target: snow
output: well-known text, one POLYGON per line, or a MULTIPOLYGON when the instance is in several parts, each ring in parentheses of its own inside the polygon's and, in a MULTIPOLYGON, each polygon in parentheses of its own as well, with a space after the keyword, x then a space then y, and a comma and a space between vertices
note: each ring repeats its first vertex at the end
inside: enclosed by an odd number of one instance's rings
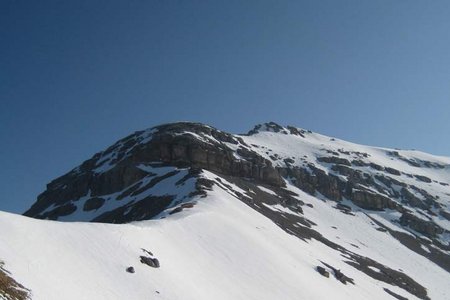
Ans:
POLYGON ((277 194, 271 190, 262 186, 259 185, 258 188, 259 189, 262 191, 267 193, 273 195, 277 196, 277 194))

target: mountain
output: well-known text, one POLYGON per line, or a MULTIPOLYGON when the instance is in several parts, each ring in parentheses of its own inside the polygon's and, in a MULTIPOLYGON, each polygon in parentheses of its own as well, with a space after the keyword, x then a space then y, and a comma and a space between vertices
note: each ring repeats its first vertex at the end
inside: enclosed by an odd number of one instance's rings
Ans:
POLYGON ((2 295, 1 274, 10 279, 9 285, 35 299, 81 299, 429 299, 450 299, 450 158, 435 156, 417 151, 396 150, 358 145, 291 126, 284 127, 272 122, 256 126, 246 134, 239 135, 227 133, 203 124, 182 122, 162 125, 135 133, 121 140, 50 183, 31 208, 23 214, 27 217, 1 213, 0 259, 5 264, 0 270, 0 299, 2 295))

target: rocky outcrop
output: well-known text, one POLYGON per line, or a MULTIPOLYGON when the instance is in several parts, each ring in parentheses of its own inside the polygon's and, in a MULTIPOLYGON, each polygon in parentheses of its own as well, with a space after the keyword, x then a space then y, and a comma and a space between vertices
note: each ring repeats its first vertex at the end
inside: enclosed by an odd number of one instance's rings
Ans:
POLYGON ((441 234, 444 233, 444 229, 440 227, 434 223, 433 222, 422 219, 408 212, 404 212, 406 213, 403 213, 399 221, 401 225, 410 227, 412 229, 431 238, 435 238, 437 234, 441 234))
MULTIPOLYGON (((31 217, 55 219, 71 213, 77 208, 71 203, 87 195, 98 200, 88 200, 83 208, 86 211, 96 209, 103 205, 100 200, 101 196, 123 191, 119 198, 136 193, 139 186, 133 185, 150 174, 138 167, 142 164, 157 163, 178 167, 190 167, 194 169, 205 169, 222 174, 255 179, 274 186, 283 186, 284 182, 278 171, 273 167, 272 163, 251 150, 240 138, 202 124, 184 122, 164 125, 153 128, 147 137, 145 132, 137 132, 121 140, 103 152, 98 153, 77 168, 51 182, 43 193, 39 195, 36 203, 24 214, 31 217), (57 208, 47 213, 41 213, 53 205, 57 208), (232 144, 238 148, 235 152, 226 145, 232 144)), ((121 207, 110 213, 110 217, 125 208, 121 207)), ((154 205, 159 208, 166 207, 156 200, 154 205)), ((135 204, 139 206, 144 202, 148 207, 148 200, 143 200, 135 204)), ((105 220, 101 215, 96 221, 105 220)), ((154 215, 154 210, 146 215, 154 215)), ((124 220, 121 216, 120 223, 124 220)))
POLYGON ((0 299, 22 300, 26 300, 31 299, 30 297, 31 291, 16 281, 11 275, 4 267, 4 263, 0 260, 0 299))
POLYGON ((429 178, 425 176, 419 175, 414 175, 414 177, 423 182, 430 183, 433 181, 429 178))
POLYGON ((146 220, 153 218, 165 209, 169 207, 175 197, 171 195, 167 195, 165 196, 148 196, 136 202, 131 202, 124 205, 120 207, 104 213, 100 215, 92 220, 93 222, 114 223, 129 223, 127 222, 146 220))
POLYGON ((388 173, 394 175, 400 176, 401 174, 401 172, 396 169, 390 167, 386 167, 385 170, 388 173))
POLYGON ((328 156, 330 157, 317 157, 317 161, 322 162, 333 164, 339 164, 347 166, 351 166, 351 162, 346 159, 338 157, 332 156, 328 156))
POLYGON ((393 200, 380 194, 374 193, 369 191, 359 190, 354 190, 351 195, 351 199, 355 204, 364 209, 373 210, 382 210, 387 208, 390 209, 395 209, 399 206, 393 200))
POLYGON ((144 256, 140 256, 140 262, 153 268, 159 268, 160 266, 159 260, 158 259, 144 256))
POLYGON ((450 212, 446 211, 441 209, 439 212, 440 215, 446 219, 450 221, 450 212))
POLYGON ((98 209, 105 203, 105 199, 99 197, 95 197, 87 200, 84 205, 83 208, 84 211, 90 211, 98 209))
POLYGON ((316 269, 321 275, 327 278, 329 278, 329 274, 330 275, 328 271, 324 270, 326 269, 320 266, 317 266, 316 269))
POLYGON ((282 177, 290 178, 292 183, 309 194, 314 195, 317 191, 331 200, 340 201, 342 198, 342 190, 344 190, 345 184, 339 180, 337 176, 329 174, 322 170, 310 165, 308 169, 298 168, 282 168, 278 170, 282 177))
POLYGON ((190 134, 180 134, 171 127, 166 128, 159 133, 155 134, 152 140, 136 153, 136 159, 147 161, 161 161, 168 164, 179 166, 187 166, 206 169, 223 174, 242 177, 254 178, 275 186, 281 186, 284 182, 270 161, 265 159, 249 149, 242 141, 228 134, 223 133, 211 128, 200 127, 202 133, 206 129, 206 134, 215 137, 217 141, 211 141, 205 142, 196 138, 190 134), (221 143, 231 143, 239 146, 236 152, 242 159, 237 158, 231 149, 221 143))
POLYGON ((410 206, 417 207, 423 209, 427 209, 427 206, 423 203, 421 199, 420 199, 411 192, 405 187, 403 187, 400 192, 404 202, 409 204, 410 206))

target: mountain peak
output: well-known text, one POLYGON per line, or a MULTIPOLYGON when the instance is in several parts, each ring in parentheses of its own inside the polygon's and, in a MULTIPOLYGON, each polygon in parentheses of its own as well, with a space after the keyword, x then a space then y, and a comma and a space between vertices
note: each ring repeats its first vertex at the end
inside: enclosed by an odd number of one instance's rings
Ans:
POLYGON ((289 125, 285 127, 278 124, 278 123, 274 122, 270 121, 272 122, 268 122, 260 124, 255 125, 253 129, 248 132, 247 135, 254 135, 263 132, 268 132, 279 133, 283 134, 288 135, 288 134, 301 136, 304 137, 306 133, 311 133, 313 132, 309 131, 289 125))

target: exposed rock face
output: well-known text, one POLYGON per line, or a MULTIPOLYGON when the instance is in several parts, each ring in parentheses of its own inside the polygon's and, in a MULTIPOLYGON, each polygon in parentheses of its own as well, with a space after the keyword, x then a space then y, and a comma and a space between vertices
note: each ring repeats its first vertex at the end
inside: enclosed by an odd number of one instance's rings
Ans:
POLYGON ((293 184, 310 194, 314 195, 317 192, 319 192, 328 198, 332 200, 338 201, 342 199, 342 191, 346 185, 339 181, 338 177, 330 174, 325 173, 323 170, 316 168, 311 164, 308 169, 296 168, 287 168, 279 169, 279 173, 284 177, 290 178, 293 184))
MULTIPOLYGON (((104 195, 108 195, 125 190, 117 200, 130 195, 134 196, 145 191, 157 183, 152 181, 144 187, 134 185, 145 178, 152 175, 140 168, 140 164, 155 163, 160 163, 181 168, 186 167, 197 169, 205 169, 227 175, 257 179, 268 184, 276 186, 283 186, 284 182, 278 171, 273 167, 271 162, 255 153, 240 138, 205 125, 194 123, 175 123, 155 127, 150 133, 138 132, 121 140, 103 152, 98 153, 74 170, 48 184, 46 191, 39 195, 37 202, 24 214, 32 217, 53 219, 73 213, 77 208, 73 203, 90 194, 92 198, 85 203, 83 210, 88 211, 100 208, 105 202, 99 199, 104 195), (57 206, 53 210, 45 211, 52 205, 57 206), (228 145, 236 147, 235 152, 228 145)), ((121 222, 151 218, 170 205, 172 198, 147 197, 136 202, 131 206, 121 207, 97 217, 93 221, 106 222, 121 222), (123 216, 124 212, 129 209, 127 218, 123 216)))
POLYGON ((99 197, 95 197, 87 200, 84 205, 83 208, 84 211, 88 211, 95 210, 99 208, 105 203, 105 199, 99 197))
POLYGON ((323 162, 333 164, 343 165, 347 166, 351 166, 351 163, 346 159, 333 156, 328 156, 330 157, 319 157, 316 159, 320 162, 323 162))
POLYGON ((440 210, 439 213, 439 214, 445 218, 446 219, 450 221, 450 212, 444 210, 440 210))
POLYGON ((382 210, 386 208, 393 209, 397 209, 397 204, 389 198, 382 195, 367 191, 359 190, 355 190, 357 191, 352 192, 351 196, 352 196, 351 200, 357 205, 362 208, 372 210, 382 210))
POLYGON ((11 275, 4 267, 4 263, 0 260, 0 299, 22 300, 26 300, 31 299, 30 296, 31 293, 29 289, 26 288, 15 280, 11 275))
POLYGON ((193 167, 206 169, 228 175, 254 178, 270 184, 279 186, 284 184, 281 177, 272 165, 272 163, 253 152, 247 146, 242 140, 231 135, 206 126, 189 124, 181 123, 183 124, 172 124, 159 127, 159 131, 150 142, 137 153, 137 157, 145 161, 160 161, 179 166, 183 166, 187 165, 193 167), (202 141, 189 134, 179 134, 187 130, 191 130, 198 135, 202 133, 216 139, 206 142, 202 141), (233 151, 222 143, 229 143, 237 146, 236 153, 244 159, 237 159, 234 155, 233 151))
POLYGON ((403 226, 407 226, 416 231, 430 237, 434 237, 438 234, 444 233, 444 229, 440 227, 434 223, 433 222, 424 220, 407 212, 406 212, 400 217, 400 222, 403 226))

